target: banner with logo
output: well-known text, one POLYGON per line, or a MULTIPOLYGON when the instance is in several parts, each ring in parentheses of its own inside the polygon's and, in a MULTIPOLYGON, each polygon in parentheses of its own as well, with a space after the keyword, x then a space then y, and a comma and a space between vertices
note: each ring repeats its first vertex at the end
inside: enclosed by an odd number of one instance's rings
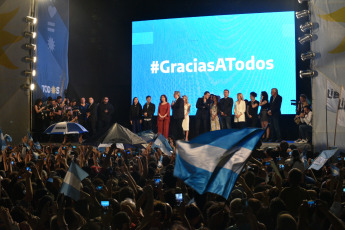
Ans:
MULTIPOLYGON (((337 95, 335 91, 340 90, 339 86, 345 85, 345 77, 344 79, 345 68, 345 1, 333 0, 323 1, 325 0, 315 0, 309 2, 311 16, 310 20, 314 25, 314 29, 310 32, 314 35, 311 44, 311 50, 319 55, 311 63, 311 68, 317 72, 317 76, 312 79, 313 113, 313 144, 316 151, 321 151, 327 147, 327 135, 333 146, 336 123, 337 119, 337 113, 327 113, 326 108, 332 112, 337 107, 337 95), (329 80, 333 85, 330 90, 329 80), (331 93, 328 95, 329 88, 331 93), (326 126, 326 119, 328 120, 326 126), (325 95, 327 91, 327 97, 325 95)), ((338 125, 335 146, 345 149, 345 129, 338 125)), ((296 20, 297 23, 304 24, 306 19, 296 20)))
POLYGON ((30 31, 29 24, 25 22, 25 17, 30 15, 30 5, 32 1, 12 0, 0 0, 0 91, 1 95, 0 100, 0 128, 3 132, 12 136, 15 143, 19 142, 29 129, 29 120, 30 116, 29 101, 29 92, 27 88, 27 78, 24 74, 24 70, 30 70, 30 64, 24 61, 25 57, 29 55, 28 50, 24 49, 25 44, 29 42, 29 38, 24 37, 24 31, 30 31))
POLYGON ((342 87, 340 96, 339 101, 338 118, 337 124, 340 126, 345 127, 345 92, 344 87, 342 87))
POLYGON ((328 79, 327 84, 327 110, 332 112, 336 113, 338 109, 339 97, 340 87, 336 86, 331 82, 328 79))
POLYGON ((64 94, 68 84, 68 50, 69 28, 69 0, 52 0, 50 1, 38 1, 38 24, 37 31, 38 29, 37 38, 37 82, 40 89, 35 96, 45 98, 49 96, 55 98, 64 94))

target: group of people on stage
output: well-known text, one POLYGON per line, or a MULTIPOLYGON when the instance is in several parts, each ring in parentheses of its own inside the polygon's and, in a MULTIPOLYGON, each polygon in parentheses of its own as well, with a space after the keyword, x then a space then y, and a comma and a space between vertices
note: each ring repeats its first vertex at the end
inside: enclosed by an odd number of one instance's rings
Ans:
POLYGON ((50 125, 55 123, 64 121, 73 122, 77 122, 86 127, 89 132, 89 137, 106 131, 111 125, 112 116, 114 113, 114 106, 109 103, 109 97, 104 97, 100 103, 96 103, 92 97, 89 98, 87 102, 85 97, 81 97, 79 105, 76 100, 70 100, 67 98, 62 99, 59 95, 56 100, 49 97, 45 103, 40 99, 36 100, 33 110, 34 124, 34 139, 42 140, 41 133, 50 125))
MULTIPOLYGON (((223 98, 206 91, 202 97, 198 98, 196 105, 197 110, 196 114, 195 131, 195 136, 211 130, 230 129, 232 125, 232 116, 234 115, 233 123, 235 128, 254 127, 258 127, 260 122, 262 128, 267 128, 263 141, 281 141, 280 122, 282 98, 278 93, 278 89, 272 88, 270 100, 267 91, 262 91, 260 97, 260 101, 256 100, 257 96, 255 92, 250 92, 250 100, 244 100, 243 93, 238 93, 236 103, 229 95, 229 90, 225 89, 223 98)), ((93 136, 98 133, 103 133, 110 127, 113 113, 114 115, 114 106, 109 103, 109 97, 104 97, 100 103, 95 103, 94 99, 90 97, 87 103, 85 97, 81 97, 79 105, 76 100, 70 101, 67 97, 63 100, 60 95, 56 100, 49 97, 47 101, 43 103, 41 99, 36 100, 34 107, 34 133, 39 135, 50 125, 62 121, 78 122, 89 130, 89 136, 93 136)), ((166 95, 161 95, 157 115, 157 132, 168 138, 169 135, 178 140, 185 139, 187 142, 189 137, 190 121, 189 116, 191 106, 186 95, 181 96, 180 91, 175 91, 173 95, 174 99, 170 105, 166 95), (172 117, 170 117, 170 110, 172 110, 172 117)), ((130 110, 130 115, 129 119, 133 132, 137 133, 143 130, 155 130, 154 121, 156 108, 155 104, 151 102, 151 96, 146 96, 146 103, 142 106, 137 97, 134 97, 130 110)), ((299 126, 299 138, 296 142, 305 143, 311 141, 312 119, 312 114, 310 105, 306 96, 302 93, 297 107, 295 121, 299 126)))
MULTIPOLYGON (((196 136, 204 132, 231 128, 231 119, 234 110, 234 122, 235 128, 254 127, 258 127, 259 119, 263 128, 268 128, 264 138, 265 141, 281 141, 280 125, 279 123, 281 112, 282 97, 278 93, 278 89, 272 88, 270 100, 266 91, 261 92, 260 102, 256 100, 257 94, 251 91, 249 101, 245 100, 242 93, 237 93, 237 100, 234 104, 233 98, 229 97, 229 90, 225 89, 223 98, 212 94, 207 90, 202 97, 198 98, 196 105, 197 109, 195 127, 195 134, 196 136), (267 127, 269 122, 271 123, 270 128, 267 127), (258 113, 260 106, 261 108, 260 113, 258 113)), ((157 131, 167 137, 169 136, 169 126, 171 129, 171 136, 177 139, 181 139, 188 140, 189 130, 189 115, 191 106, 186 95, 181 96, 180 91, 174 91, 174 100, 170 106, 166 95, 161 95, 158 109, 157 120, 157 131), (172 109, 172 121, 170 118, 170 109, 172 109)), ((132 126, 133 132, 137 132, 141 131, 141 125, 145 131, 153 128, 153 119, 155 111, 155 105, 151 101, 151 96, 147 96, 145 105, 141 106, 137 97, 133 97, 133 103, 130 110, 130 121, 132 126)))

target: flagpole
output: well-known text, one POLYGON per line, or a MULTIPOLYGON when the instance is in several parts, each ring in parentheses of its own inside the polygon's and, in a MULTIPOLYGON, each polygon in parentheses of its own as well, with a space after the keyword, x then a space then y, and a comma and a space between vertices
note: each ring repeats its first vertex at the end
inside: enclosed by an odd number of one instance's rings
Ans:
POLYGON ((326 136, 327 150, 329 148, 329 144, 328 131, 328 117, 327 104, 326 105, 326 136))
POLYGON ((336 137, 337 125, 339 112, 340 100, 342 96, 342 91, 341 89, 340 94, 338 102, 337 110, 336 121, 335 126, 334 141, 334 146, 333 144, 334 148, 336 144, 336 137))
POLYGON ((328 92, 328 84, 327 82, 326 97, 326 136, 327 148, 327 150, 329 145, 328 144, 328 117, 327 106, 328 92))

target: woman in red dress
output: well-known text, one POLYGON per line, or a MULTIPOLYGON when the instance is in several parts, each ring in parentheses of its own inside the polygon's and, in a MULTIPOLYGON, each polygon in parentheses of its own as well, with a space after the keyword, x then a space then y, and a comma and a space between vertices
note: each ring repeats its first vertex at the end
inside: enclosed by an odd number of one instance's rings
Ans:
POLYGON ((170 115, 170 105, 167 101, 167 99, 166 95, 162 95, 160 99, 161 102, 160 102, 158 110, 158 116, 157 121, 158 133, 163 134, 167 139, 169 134, 170 115))

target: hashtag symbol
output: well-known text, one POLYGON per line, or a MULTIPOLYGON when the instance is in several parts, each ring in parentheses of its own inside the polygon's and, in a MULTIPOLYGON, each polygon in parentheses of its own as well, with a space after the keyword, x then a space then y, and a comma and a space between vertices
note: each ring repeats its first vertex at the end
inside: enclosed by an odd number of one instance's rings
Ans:
POLYGON ((151 71, 154 75, 155 74, 158 72, 159 69, 159 66, 158 61, 153 61, 151 65, 151 71))

